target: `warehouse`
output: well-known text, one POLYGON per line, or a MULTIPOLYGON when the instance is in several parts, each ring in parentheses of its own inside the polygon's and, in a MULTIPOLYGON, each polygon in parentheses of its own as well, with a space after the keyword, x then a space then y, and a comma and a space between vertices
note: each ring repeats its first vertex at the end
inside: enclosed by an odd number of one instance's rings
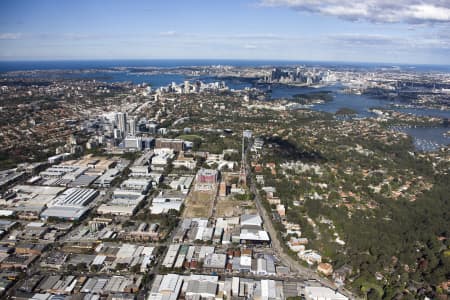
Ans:
POLYGON ((171 244, 173 245, 170 245, 166 255, 162 264, 165 268, 172 268, 174 264, 178 254, 179 248, 180 250, 180 245, 176 244, 171 244))
POLYGON ((275 299, 276 297, 276 290, 275 281, 273 280, 261 280, 261 295, 263 299, 275 299))
POLYGON ((44 221, 45 220, 51 217, 66 220, 73 221, 81 219, 88 211, 90 209, 87 207, 80 207, 58 206, 53 206, 48 208, 43 212, 41 213, 41 217, 44 221))
POLYGON ((131 292, 133 293, 138 291, 141 284, 142 278, 142 276, 138 275, 134 276, 114 276, 110 278, 110 279, 104 288, 105 291, 118 293, 127 292, 131 292))
POLYGON ((169 300, 176 300, 180 294, 181 289, 183 284, 183 280, 181 276, 176 274, 170 274, 166 275, 157 275, 154 281, 154 283, 150 294, 147 300, 158 300, 162 299, 169 300))
POLYGON ((97 266, 101 266, 105 262, 106 256, 102 255, 97 255, 94 259, 92 263, 92 265, 97 266))
POLYGON ((151 177, 151 174, 148 166, 133 166, 129 168, 131 172, 130 175, 132 177, 151 177))
POLYGON ((60 195, 53 200, 49 206, 77 207, 87 206, 97 195, 98 193, 95 189, 78 188, 69 188, 60 195))
POLYGON ((0 171, 0 188, 7 187, 7 186, 16 182, 25 176, 25 172, 17 172, 16 169, 8 169, 10 170, 0 171))
POLYGON ((98 177, 99 176, 97 176, 82 174, 74 180, 69 183, 68 186, 71 187, 87 187, 91 185, 98 177))
POLYGON ((249 225, 250 226, 257 226, 261 227, 262 225, 262 220, 260 216, 258 215, 242 215, 240 218, 240 225, 243 226, 249 225))
POLYGON ((102 214, 107 214, 125 216, 131 216, 135 214, 138 210, 140 205, 144 201, 146 196, 137 191, 119 190, 114 190, 112 198, 108 203, 100 205, 98 209, 97 208, 97 213, 102 214))
POLYGON ((51 217, 58 218, 66 220, 79 220, 88 212, 89 208, 87 205, 97 196, 98 192, 92 189, 78 188, 69 188, 56 198, 48 205, 49 207, 41 213, 41 219, 47 219, 51 217))
POLYGON ((215 252, 215 247, 211 246, 201 246, 199 253, 199 260, 203 260, 207 257, 206 256, 215 252))
POLYGON ((111 186, 111 184, 115 178, 119 175, 120 171, 118 168, 112 168, 114 169, 109 169, 95 181, 93 185, 96 187, 102 187, 107 188, 111 186))
POLYGON ((174 268, 182 268, 186 258, 187 252, 188 254, 189 246, 187 245, 182 245, 179 251, 179 253, 175 263, 174 268))
POLYGON ((346 300, 349 299, 345 296, 329 288, 325 287, 318 287, 306 286, 305 289, 305 299, 308 300, 346 300))
POLYGON ((191 280, 187 282, 186 294, 186 298, 189 299, 214 299, 216 295, 218 287, 218 286, 217 282, 213 282, 204 280, 191 280))
POLYGON ((225 254, 209 253, 205 258, 203 267, 206 268, 220 271, 224 269, 226 264, 226 256, 225 254))
POLYGON ((189 191, 190 187, 192 184, 194 177, 192 176, 182 176, 170 182, 170 187, 175 190, 180 190, 183 194, 187 194, 189 191))
POLYGON ((151 181, 147 179, 128 179, 123 182, 120 187, 124 190, 137 191, 143 194, 147 193, 147 192, 151 187, 151 181))
POLYGON ((81 290, 82 293, 93 293, 97 294, 100 293, 107 282, 107 279, 101 278, 89 278, 83 286, 81 290))
POLYGON ((242 228, 239 237, 241 243, 250 244, 269 244, 270 242, 270 238, 267 232, 262 230, 254 229, 246 229, 242 228))
POLYGON ((11 207, 13 206, 15 211, 22 212, 30 211, 39 213, 45 208, 47 204, 51 202, 58 194, 62 192, 65 188, 61 187, 34 186, 29 185, 17 185, 11 189, 16 193, 15 197, 9 200, 2 203, 11 207))
POLYGON ((153 198, 151 207, 150 208, 152 214, 158 214, 167 213, 171 209, 178 211, 180 210, 183 203, 186 197, 186 196, 181 193, 177 191, 164 190, 159 193, 159 195, 153 198))
POLYGON ((39 173, 40 176, 45 179, 56 179, 61 178, 65 175, 71 173, 77 172, 80 168, 81 167, 75 166, 59 165, 57 166, 53 166, 46 169, 46 170, 39 173))

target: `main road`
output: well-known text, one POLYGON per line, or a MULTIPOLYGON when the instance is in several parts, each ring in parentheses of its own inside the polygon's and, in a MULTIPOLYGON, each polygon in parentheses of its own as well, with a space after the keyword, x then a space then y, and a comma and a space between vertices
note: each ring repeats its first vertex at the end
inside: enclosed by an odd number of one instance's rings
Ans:
MULTIPOLYGON (((296 272, 298 277, 307 280, 316 280, 322 284, 322 285, 338 291, 351 299, 355 299, 355 297, 352 293, 345 289, 336 287, 336 285, 329 280, 318 275, 315 271, 305 267, 287 253, 286 253, 277 233, 277 230, 273 227, 272 219, 262 204, 261 196, 252 178, 251 168, 246 159, 246 168, 248 181, 250 181, 249 188, 251 192, 256 196, 254 198, 256 207, 264 223, 264 228, 269 234, 271 238, 272 247, 282 263, 290 268, 290 270, 296 272)), ((246 150, 247 153, 250 146, 250 144, 246 150)))

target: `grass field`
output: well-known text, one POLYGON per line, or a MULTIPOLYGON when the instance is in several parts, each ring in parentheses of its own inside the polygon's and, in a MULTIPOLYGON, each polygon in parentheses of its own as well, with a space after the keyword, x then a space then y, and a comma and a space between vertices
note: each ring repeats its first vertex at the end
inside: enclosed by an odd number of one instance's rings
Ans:
POLYGON ((211 216, 212 208, 214 203, 215 193, 208 193, 195 191, 191 191, 187 198, 185 203, 184 218, 188 218, 201 217, 209 218, 211 216))
POLYGON ((216 204, 216 212, 215 217, 229 217, 240 216, 245 212, 250 214, 253 210, 256 212, 255 204, 251 201, 242 201, 234 199, 231 195, 227 197, 219 197, 216 204))

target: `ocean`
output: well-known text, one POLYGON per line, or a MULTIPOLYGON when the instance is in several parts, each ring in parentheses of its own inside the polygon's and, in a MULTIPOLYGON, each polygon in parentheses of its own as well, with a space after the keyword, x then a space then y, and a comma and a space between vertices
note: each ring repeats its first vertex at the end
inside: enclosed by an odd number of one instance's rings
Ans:
POLYGON ((43 61, 0 61, 0 72, 35 70, 51 70, 56 69, 60 70, 83 69, 105 69, 119 67, 153 67, 170 68, 182 66, 199 66, 220 65, 243 66, 281 66, 301 65, 314 67, 317 66, 331 68, 384 69, 389 68, 399 68, 402 70, 408 70, 420 72, 450 72, 450 66, 442 65, 426 65, 379 63, 350 62, 310 61, 294 61, 272 60, 242 60, 220 59, 149 59, 147 60, 139 59, 118 60, 65 60, 43 61))

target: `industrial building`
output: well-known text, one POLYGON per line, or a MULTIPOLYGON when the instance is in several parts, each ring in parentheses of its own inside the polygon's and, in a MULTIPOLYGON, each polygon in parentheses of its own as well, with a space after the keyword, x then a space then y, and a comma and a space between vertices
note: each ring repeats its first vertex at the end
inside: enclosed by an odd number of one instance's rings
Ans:
POLYGON ((165 148, 172 149, 176 152, 180 152, 184 150, 184 141, 180 139, 173 139, 161 138, 157 138, 155 148, 159 149, 160 148, 165 148))
POLYGON ((179 168, 183 167, 188 169, 191 170, 195 169, 197 163, 193 157, 185 157, 183 154, 183 152, 181 152, 177 159, 173 161, 173 164, 174 168, 179 168))
POLYGON ((221 270, 225 269, 227 258, 225 254, 210 253, 205 257, 203 267, 208 269, 221 270))
POLYGON ((217 282, 214 282, 206 280, 197 280, 193 279, 195 280, 188 280, 185 295, 186 299, 215 299, 216 293, 217 295, 218 286, 217 282))
POLYGON ((42 219, 55 218, 72 221, 78 220, 82 218, 88 211, 89 209, 86 207, 73 207, 57 206, 53 206, 48 208, 43 212, 41 213, 41 217, 42 219))
POLYGON ((176 244, 173 244, 169 246, 167 253, 162 263, 162 267, 163 266, 166 268, 171 268, 173 267, 178 254, 179 248, 180 250, 180 245, 176 244))
POLYGON ((54 187, 31 185, 16 185, 11 189, 14 193, 8 200, 4 199, 0 199, 0 203, 12 209, 17 212, 19 216, 23 213, 32 212, 38 215, 44 208, 45 210, 47 204, 52 202, 52 201, 58 194, 62 192, 65 188, 61 187, 54 187))
POLYGON ((134 166, 130 167, 130 169, 131 173, 130 174, 131 177, 151 177, 151 172, 150 174, 149 166, 134 166))
POLYGON ((46 219, 50 217, 58 218, 68 220, 77 220, 83 217, 89 209, 88 204, 98 195, 98 191, 92 189, 80 188, 69 188, 47 205, 49 207, 41 213, 41 218, 46 219))
POLYGON ((305 289, 305 299, 308 300, 346 300, 349 299, 345 296, 329 288, 325 287, 318 287, 306 286, 305 289))
POLYGON ((183 280, 181 276, 176 274, 169 274, 167 275, 157 275, 154 281, 148 300, 162 300, 160 299, 169 300, 177 300, 181 290, 183 284, 183 280))
POLYGON ((155 149, 155 156, 152 157, 151 162, 151 170, 154 171, 160 172, 164 171, 164 170, 170 162, 175 156, 175 155, 172 149, 162 148, 160 149, 155 149))
POLYGON ((168 275, 157 275, 154 281, 149 295, 148 300, 185 299, 189 300, 198 299, 244 299, 267 300, 279 300, 286 299, 288 295, 294 297, 300 295, 296 284, 289 284, 285 286, 285 282, 265 279, 261 280, 256 279, 235 277, 227 278, 220 282, 218 276, 192 274, 190 275, 166 274, 168 275))
POLYGON ((79 207, 88 205, 97 195, 99 192, 93 189, 79 188, 69 188, 60 195, 53 200, 48 206, 52 207, 53 206, 79 207))
POLYGON ((175 179, 171 181, 169 185, 172 189, 176 190, 180 190, 183 194, 188 194, 190 188, 194 179, 194 177, 192 176, 180 176, 180 177, 175 179))
POLYGON ((120 172, 119 168, 111 168, 113 169, 109 169, 99 177, 97 178, 93 184, 95 187, 106 188, 110 187, 113 180, 119 176, 120 172))
POLYGON ((146 196, 141 194, 139 191, 135 191, 116 189, 112 195, 112 199, 108 203, 100 205, 97 210, 97 213, 102 214, 107 214, 123 216, 130 216, 134 215, 137 211, 141 203, 145 200, 146 196))
POLYGON ((143 194, 147 193, 148 191, 151 187, 151 181, 147 179, 141 178, 132 178, 124 181, 120 186, 123 190, 135 191, 139 192, 143 194))
POLYGON ((178 211, 180 210, 183 203, 186 197, 184 194, 177 191, 167 190, 163 190, 157 196, 153 198, 151 207, 150 208, 152 214, 156 214, 167 213, 171 209, 178 211))

